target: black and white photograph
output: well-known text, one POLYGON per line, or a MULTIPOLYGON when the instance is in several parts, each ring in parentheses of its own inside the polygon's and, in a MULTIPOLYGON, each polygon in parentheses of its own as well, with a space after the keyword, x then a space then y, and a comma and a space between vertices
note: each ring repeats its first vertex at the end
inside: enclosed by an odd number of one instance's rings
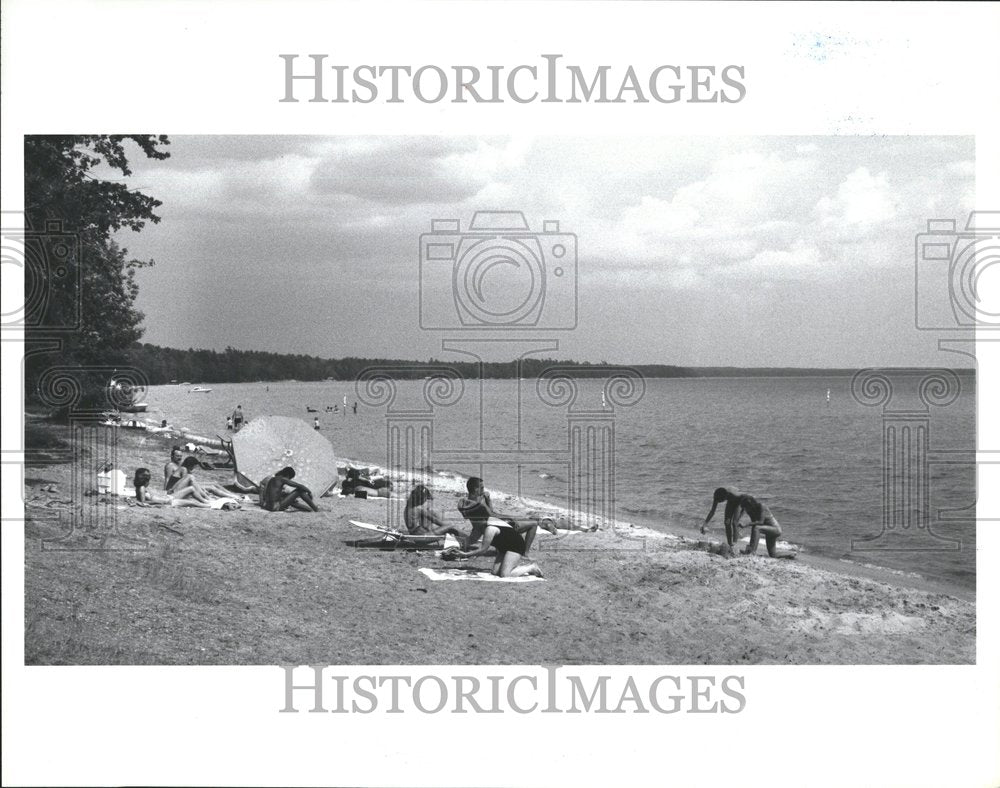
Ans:
MULTIPOLYGON (((750 43, 737 33, 753 9, 739 4, 532 4, 538 25, 520 26, 497 4, 290 4, 226 26, 222 5, 151 3, 134 12, 96 2, 92 14, 108 24, 100 52, 71 36, 84 12, 43 2, 62 15, 43 49, 86 54, 81 70, 95 99, 59 122, 51 108, 25 110, 27 97, 67 79, 65 62, 29 78, 30 49, 20 42, 5 56, 3 153, 4 641, 4 679, 5 783, 605 784, 627 768, 638 783, 657 782, 653 755, 663 737, 682 784, 716 784, 703 770, 723 736, 732 759, 796 750, 788 770, 763 768, 751 784, 985 785, 998 776, 986 743, 999 731, 996 612, 995 401, 1000 192, 996 191, 996 103, 957 116, 961 96, 986 94, 988 53, 960 43, 975 20, 977 43, 999 31, 990 6, 964 3, 948 25, 938 4, 907 5, 924 16, 883 31, 822 19, 835 5, 760 4, 775 26, 750 43), (108 768, 79 741, 66 744, 73 765, 26 756, 58 696, 65 732, 89 709, 128 754, 108 768), (929 69, 916 52, 935 30, 956 58, 920 99, 908 84, 883 101, 856 87, 929 69), (459 36, 435 51, 414 30, 461 31, 462 17, 501 35, 525 29, 524 43, 478 49, 459 36), (525 748, 515 767, 462 752, 502 738, 525 748), (695 39, 655 50, 654 23, 690 19, 695 39), (905 740, 939 753, 923 767, 894 765, 888 750, 905 740), (601 56, 582 45, 603 29, 635 32, 601 56), (135 91, 159 51, 177 63, 135 91), (544 24, 578 13, 579 30, 545 36, 544 24), (947 715, 963 724, 936 734, 917 723, 947 715), (245 53, 241 72, 219 73, 224 53, 245 53), (845 762, 816 767, 833 736, 845 762), (715 41, 701 26, 714 12, 727 30, 715 41), (960 743, 975 755, 957 766, 944 755, 960 743), (401 24, 384 42, 377 36, 391 11, 401 24), (300 754, 335 740, 330 759, 300 754), (211 52, 201 81, 191 58, 211 52), (166 747, 191 753, 158 764, 166 747)), ((42 11, 7 3, 4 39, 42 11)), ((903 19, 891 6, 864 4, 883 19, 903 19)))
POLYGON ((66 290, 46 271, 25 292, 43 291, 26 345, 59 344, 26 358, 26 627, 26 664, 438 664, 769 664, 971 663, 975 653, 975 356, 939 350, 937 340, 960 331, 977 277, 994 247, 1000 214, 972 213, 974 145, 968 137, 762 138, 193 137, 26 137, 26 226, 49 228, 23 238, 28 258, 66 265, 66 290), (73 311, 80 329, 63 339, 46 328, 73 311), (75 445, 66 445, 64 419, 78 430, 75 445))

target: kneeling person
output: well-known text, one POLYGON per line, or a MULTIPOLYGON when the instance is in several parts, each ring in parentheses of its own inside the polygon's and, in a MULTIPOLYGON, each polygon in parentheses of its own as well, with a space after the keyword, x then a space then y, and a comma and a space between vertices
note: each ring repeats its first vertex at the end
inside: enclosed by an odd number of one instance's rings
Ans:
POLYGON ((542 576, 541 570, 536 563, 520 563, 527 549, 525 541, 512 525, 498 525, 491 522, 487 524, 483 533, 481 545, 478 549, 469 551, 453 551, 455 556, 461 558, 470 558, 485 554, 491 546, 496 549, 496 558, 491 573, 500 577, 542 576))
POLYGON ((777 558, 776 546, 778 538, 782 532, 780 526, 766 505, 749 495, 742 495, 739 500, 740 509, 735 518, 736 523, 745 511, 752 521, 748 524, 739 523, 738 528, 751 527, 751 533, 748 546, 743 552, 750 555, 755 554, 758 548, 760 535, 764 534, 768 555, 773 558, 777 558))

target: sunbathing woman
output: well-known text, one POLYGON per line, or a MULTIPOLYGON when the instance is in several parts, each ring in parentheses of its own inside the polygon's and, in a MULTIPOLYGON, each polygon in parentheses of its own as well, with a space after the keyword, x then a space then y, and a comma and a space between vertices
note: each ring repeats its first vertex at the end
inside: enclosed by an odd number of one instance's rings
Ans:
POLYGON ((195 489, 189 486, 181 489, 175 493, 166 495, 159 495, 152 492, 148 489, 152 477, 150 471, 146 468, 138 468, 134 475, 133 483, 136 498, 141 505, 155 504, 182 507, 212 508, 209 504, 195 498, 195 489))
POLYGON ((433 509, 431 504, 433 497, 429 489, 423 485, 416 485, 409 495, 406 502, 403 515, 404 522, 409 533, 416 535, 443 535, 451 533, 468 546, 465 534, 456 527, 447 525, 433 509))
POLYGON ((181 479, 190 479, 202 492, 218 496, 224 498, 230 498, 236 500, 242 500, 242 495, 231 492, 213 482, 206 482, 201 478, 194 478, 194 469, 204 466, 196 457, 190 456, 183 460, 181 464, 181 479))
POLYGON ((491 546, 496 549, 496 557, 492 570, 492 574, 502 577, 542 576, 541 570, 536 563, 520 563, 527 549, 525 541, 513 526, 508 524, 500 525, 495 519, 488 522, 483 533, 481 545, 478 549, 469 551, 451 550, 450 554, 460 558, 470 558, 485 554, 491 546))

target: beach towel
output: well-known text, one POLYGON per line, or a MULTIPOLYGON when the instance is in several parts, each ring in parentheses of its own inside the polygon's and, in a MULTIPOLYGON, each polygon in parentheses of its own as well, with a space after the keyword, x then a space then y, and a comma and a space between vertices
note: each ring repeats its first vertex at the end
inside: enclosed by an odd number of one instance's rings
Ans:
MULTIPOLYGON (((245 498, 243 502, 228 498, 217 498, 210 501, 211 508, 216 509, 224 509, 228 510, 241 508, 240 504, 248 502, 250 500, 245 498)), ((134 506, 141 505, 139 501, 135 498, 135 487, 125 486, 117 496, 124 498, 128 506, 134 506)))
POLYGON ((211 508, 216 509, 223 509, 227 510, 238 509, 240 508, 240 504, 237 500, 228 498, 219 498, 209 501, 211 508))
POLYGON ((426 576, 430 581, 456 581, 460 580, 493 582, 516 583, 538 581, 544 581, 544 579, 536 576, 509 577, 503 578, 492 574, 488 571, 474 571, 459 569, 446 569, 420 568, 419 572, 426 576))

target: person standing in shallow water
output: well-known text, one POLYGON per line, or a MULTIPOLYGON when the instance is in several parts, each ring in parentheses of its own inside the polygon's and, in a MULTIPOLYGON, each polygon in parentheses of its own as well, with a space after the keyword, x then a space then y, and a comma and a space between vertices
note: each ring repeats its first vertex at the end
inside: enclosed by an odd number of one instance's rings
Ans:
POLYGON ((776 549, 777 541, 782 532, 779 524, 767 507, 752 496, 744 495, 739 498, 739 512, 735 518, 737 524, 744 511, 750 518, 750 523, 743 525, 739 525, 740 528, 751 527, 751 533, 748 547, 742 552, 749 555, 754 555, 758 547, 760 535, 764 534, 768 555, 773 558, 778 558, 776 549))
POLYGON ((712 507, 701 527, 701 533, 706 534, 708 524, 714 515, 718 504, 725 502, 724 517, 724 524, 727 543, 731 546, 735 545, 738 539, 738 533, 737 526, 739 518, 737 513, 740 509, 741 495, 738 490, 721 487, 714 490, 712 507))

